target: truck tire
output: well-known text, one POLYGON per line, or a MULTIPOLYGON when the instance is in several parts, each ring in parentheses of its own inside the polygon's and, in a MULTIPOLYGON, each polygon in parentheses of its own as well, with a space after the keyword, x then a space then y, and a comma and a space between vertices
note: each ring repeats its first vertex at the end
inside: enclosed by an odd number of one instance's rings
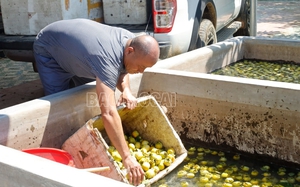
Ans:
POLYGON ((233 35, 236 36, 250 36, 250 13, 251 11, 250 0, 242 0, 241 9, 241 10, 237 18, 236 17, 236 21, 238 21, 242 22, 242 27, 233 35))
POLYGON ((197 47, 202 47, 207 46, 212 44, 217 43, 217 37, 215 28, 213 24, 210 20, 206 19, 203 19, 200 24, 198 34, 200 41, 200 45, 198 41, 197 43, 197 47))

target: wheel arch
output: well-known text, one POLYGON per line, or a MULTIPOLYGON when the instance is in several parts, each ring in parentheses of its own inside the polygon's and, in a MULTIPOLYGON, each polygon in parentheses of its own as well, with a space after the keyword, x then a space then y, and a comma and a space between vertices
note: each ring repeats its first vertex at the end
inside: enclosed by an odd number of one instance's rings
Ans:
POLYGON ((196 45, 198 36, 198 32, 202 19, 209 19, 213 24, 216 29, 217 18, 215 5, 213 1, 214 0, 199 0, 196 10, 194 18, 194 22, 193 26, 191 39, 189 49, 188 47, 188 51, 190 51, 194 49, 196 49, 196 45))

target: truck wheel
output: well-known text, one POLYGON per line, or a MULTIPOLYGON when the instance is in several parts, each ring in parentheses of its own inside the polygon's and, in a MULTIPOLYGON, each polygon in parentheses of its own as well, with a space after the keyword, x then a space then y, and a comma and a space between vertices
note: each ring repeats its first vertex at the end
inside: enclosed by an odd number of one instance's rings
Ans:
POLYGON ((213 24, 210 20, 206 19, 203 19, 200 24, 200 25, 199 29, 198 34, 200 41, 198 39, 197 44, 197 48, 202 47, 216 43, 217 43, 217 37, 215 28, 213 24))
POLYGON ((242 27, 233 35, 236 36, 250 36, 250 13, 251 11, 250 0, 242 0, 241 9, 241 10, 237 18, 236 17, 236 21, 238 21, 242 22, 242 27))

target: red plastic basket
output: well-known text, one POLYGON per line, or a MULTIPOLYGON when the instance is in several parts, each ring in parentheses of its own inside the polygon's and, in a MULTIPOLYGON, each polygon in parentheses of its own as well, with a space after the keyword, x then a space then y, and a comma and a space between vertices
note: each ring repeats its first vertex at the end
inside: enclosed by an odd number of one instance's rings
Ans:
POLYGON ((23 149, 22 151, 27 153, 42 157, 56 162, 64 164, 70 166, 75 167, 75 165, 72 156, 67 152, 63 150, 54 148, 46 148, 42 147, 44 148, 37 148, 23 149))

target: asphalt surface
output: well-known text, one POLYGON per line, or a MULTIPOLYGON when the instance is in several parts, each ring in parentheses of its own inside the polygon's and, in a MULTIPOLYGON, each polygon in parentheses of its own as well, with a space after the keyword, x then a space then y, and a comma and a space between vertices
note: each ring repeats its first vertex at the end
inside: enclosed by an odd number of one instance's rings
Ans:
MULTIPOLYGON (((43 95, 42 87, 37 73, 33 71, 31 63, 10 61, 9 59, 0 57, 0 109, 10 106, 37 98, 42 97, 43 95)), ((256 37, 279 38, 284 38, 300 40, 300 13, 299 9, 300 5, 300 1, 257 1, 257 33, 256 37)))

